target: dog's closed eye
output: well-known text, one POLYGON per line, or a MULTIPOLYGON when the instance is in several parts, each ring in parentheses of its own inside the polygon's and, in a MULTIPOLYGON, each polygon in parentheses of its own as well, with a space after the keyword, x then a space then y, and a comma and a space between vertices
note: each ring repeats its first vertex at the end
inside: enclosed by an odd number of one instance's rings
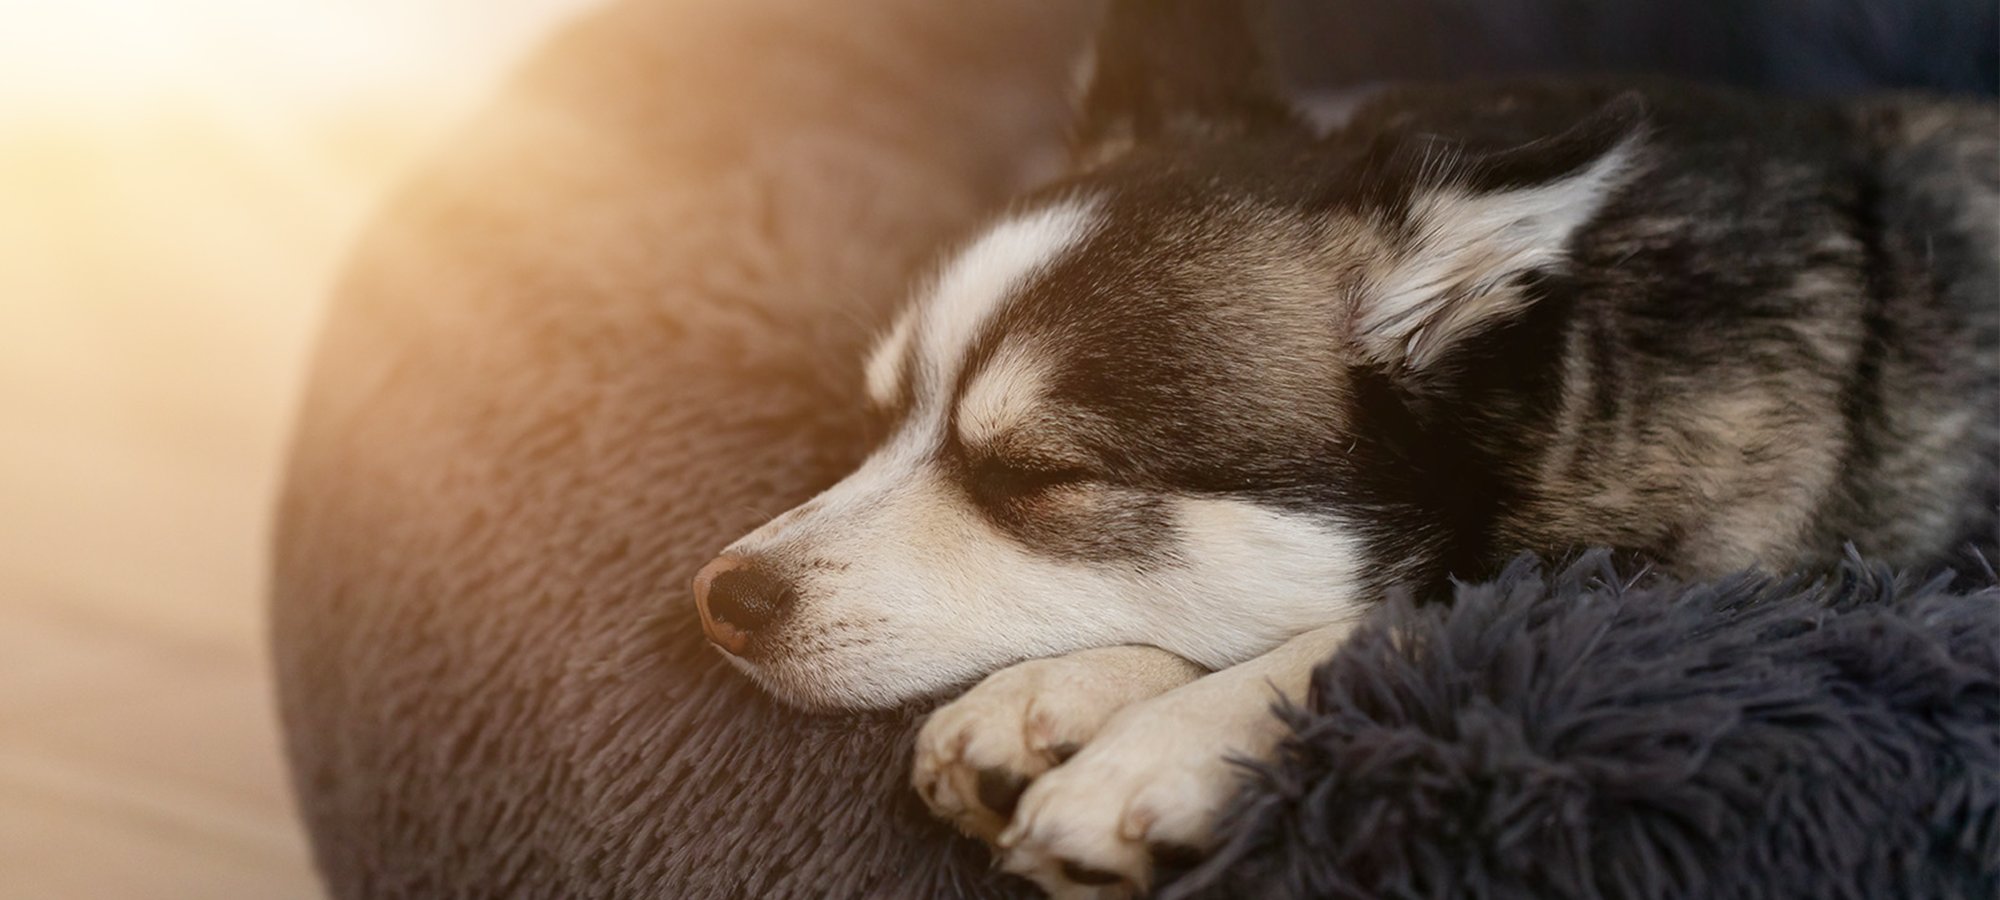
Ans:
POLYGON ((1044 460, 991 457, 976 463, 970 482, 982 499, 1001 502, 1034 498, 1055 488, 1079 485, 1096 479, 1091 470, 1074 463, 1044 460))

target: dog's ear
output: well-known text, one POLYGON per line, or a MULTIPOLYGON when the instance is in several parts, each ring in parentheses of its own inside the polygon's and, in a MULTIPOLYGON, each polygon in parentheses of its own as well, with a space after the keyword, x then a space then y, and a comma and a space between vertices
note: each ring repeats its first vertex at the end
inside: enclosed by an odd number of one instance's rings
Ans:
POLYGON ((1285 97, 1262 35, 1262 4, 1253 0, 1112 0, 1093 51, 1082 63, 1079 112, 1072 149, 1079 165, 1088 166, 1119 156, 1135 145, 1155 140, 1196 137, 1234 138, 1266 130, 1304 128, 1285 97))
POLYGON ((1644 153, 1644 104, 1636 94, 1618 98, 1574 128, 1559 135, 1486 156, 1455 160, 1449 148, 1425 151, 1383 258, 1372 263, 1357 290, 1349 329, 1364 356, 1395 371, 1421 371, 1435 364, 1464 339, 1520 313, 1534 298, 1524 285, 1527 276, 1563 265, 1574 237, 1635 174, 1644 153))

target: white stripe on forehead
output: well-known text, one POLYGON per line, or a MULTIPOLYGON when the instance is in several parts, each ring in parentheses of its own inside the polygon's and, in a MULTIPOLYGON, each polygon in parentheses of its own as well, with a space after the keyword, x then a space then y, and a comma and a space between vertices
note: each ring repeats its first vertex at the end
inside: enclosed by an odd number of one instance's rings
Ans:
POLYGON ((893 407, 906 389, 905 383, 907 359, 917 316, 914 307, 900 313, 891 329, 877 343, 870 355, 864 370, 866 392, 871 402, 884 409, 893 407))
POLYGON ((922 301, 922 326, 919 347, 929 394, 940 394, 957 374, 970 347, 999 306, 1031 277, 1043 270, 1090 234, 1097 222, 1094 199, 1076 199, 1057 203, 1008 219, 989 229, 945 267, 922 301))

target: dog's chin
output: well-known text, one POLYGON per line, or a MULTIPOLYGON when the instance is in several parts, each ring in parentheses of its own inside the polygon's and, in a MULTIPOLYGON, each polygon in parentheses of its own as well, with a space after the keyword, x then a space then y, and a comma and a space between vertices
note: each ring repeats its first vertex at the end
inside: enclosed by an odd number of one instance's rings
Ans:
POLYGON ((876 679, 855 677, 850 673, 837 672, 814 666, 782 663, 776 665, 753 663, 725 653, 724 657, 768 695, 789 707, 807 713, 827 715, 889 711, 901 708, 929 705, 963 687, 962 681, 930 687, 916 684, 885 684, 876 679))

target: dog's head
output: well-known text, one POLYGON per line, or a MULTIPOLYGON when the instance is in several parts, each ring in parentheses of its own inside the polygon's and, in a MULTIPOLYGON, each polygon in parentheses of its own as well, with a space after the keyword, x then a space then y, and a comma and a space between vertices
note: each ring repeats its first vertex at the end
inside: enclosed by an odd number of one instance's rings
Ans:
POLYGON ((887 706, 962 683, 1017 660, 1115 644, 1154 644, 1211 667, 1233 663, 1352 613, 1365 588, 1405 572, 1429 551, 1424 524, 1384 518, 1415 486, 1399 469, 1409 431, 1377 420, 1396 394, 1450 363, 1455 345, 1514 316, 1529 300, 1528 277, 1559 262, 1571 233, 1595 211, 1631 164, 1631 115, 1618 112, 1516 153, 1453 160, 1448 149, 1315 140, 1281 100, 1245 21, 1218 3, 1145 1, 1116 6, 1102 38, 1081 124, 1076 173, 1018 204, 944 261, 881 340, 864 369, 869 398, 896 421, 890 437, 854 474, 728 547, 694 585, 709 637, 770 691, 804 706, 887 706))

